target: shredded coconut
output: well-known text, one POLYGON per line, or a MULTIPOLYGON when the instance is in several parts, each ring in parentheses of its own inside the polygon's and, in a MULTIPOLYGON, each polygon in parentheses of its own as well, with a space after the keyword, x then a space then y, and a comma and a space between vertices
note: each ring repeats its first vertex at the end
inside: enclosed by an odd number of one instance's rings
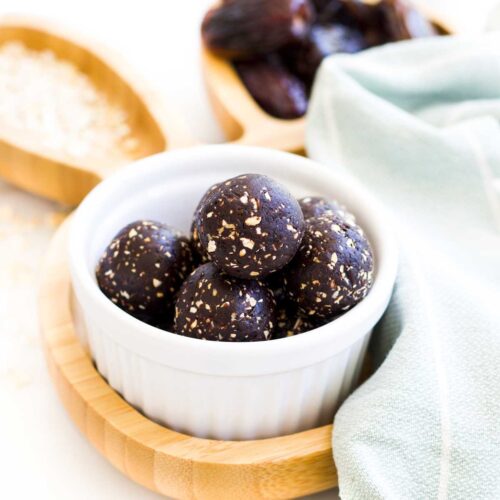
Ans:
POLYGON ((132 158, 138 144, 132 136, 125 111, 112 104, 102 92, 98 90, 89 77, 71 63, 57 58, 53 52, 48 50, 39 51, 30 49, 18 42, 8 42, 0 47, 0 121, 6 130, 18 134, 34 148, 39 147, 65 154, 76 160, 87 158, 104 158, 111 161, 124 161, 132 158))

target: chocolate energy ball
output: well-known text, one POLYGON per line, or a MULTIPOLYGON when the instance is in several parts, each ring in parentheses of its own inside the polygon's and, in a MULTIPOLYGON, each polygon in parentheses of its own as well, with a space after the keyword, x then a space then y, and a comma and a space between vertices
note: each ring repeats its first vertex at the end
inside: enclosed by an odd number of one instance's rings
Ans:
POLYGON ((315 322, 309 318, 301 315, 295 315, 290 322, 287 332, 287 336, 292 336, 307 332, 315 329, 325 323, 315 322))
POLYGON ((284 278, 282 272, 278 271, 279 272, 272 273, 265 281, 266 284, 272 292, 276 303, 276 329, 274 337, 279 338, 286 336, 286 333, 289 328, 291 317, 295 314, 296 306, 290 304, 284 288, 284 278))
POLYGON ((103 293, 115 304, 137 318, 156 326, 168 325, 168 316, 173 312, 175 296, 182 283, 193 269, 193 258, 188 239, 167 225, 155 221, 141 220, 127 225, 116 235, 103 254, 96 269, 97 282, 103 293))
POLYGON ((351 224, 355 224, 355 219, 354 215, 347 211, 345 207, 338 202, 321 197, 306 197, 298 200, 304 216, 304 220, 313 217, 330 216, 337 215, 344 219, 351 224))
POLYGON ((219 184, 215 184, 210 187, 203 196, 197 206, 193 215, 193 218, 190 230, 190 236, 191 246, 196 266, 209 262, 210 258, 208 253, 204 247, 201 244, 196 224, 196 219, 197 221, 199 211, 209 193, 216 188, 219 184))
POLYGON ((175 314, 175 332, 181 335, 207 340, 238 342, 272 340, 276 322, 276 305, 272 292, 262 283, 256 280, 241 280, 231 277, 217 269, 213 263, 208 263, 201 266, 193 272, 183 284, 176 303, 175 314))
MULTIPOLYGON (((306 317, 299 312, 297 306, 287 296, 284 286, 284 272, 277 272, 272 274, 266 279, 266 283, 273 293, 277 306, 275 334, 273 334, 273 338, 279 338, 296 335, 316 328, 320 325, 317 318, 310 317, 306 317)), ((325 323, 324 320, 321 324, 325 323)))
POLYGON ((315 323, 305 316, 298 314, 296 310, 294 311, 288 308, 278 309, 276 331, 274 335, 274 338, 290 337, 296 335, 315 329, 317 327, 315 323))
POLYGON ((274 295, 278 305, 280 304, 281 300, 286 298, 284 288, 284 277, 283 272, 279 271, 271 274, 265 278, 265 284, 270 288, 274 295))
POLYGON ((201 244, 207 251, 211 260, 221 269, 231 276, 248 279, 264 277, 286 265, 293 257, 300 246, 304 229, 304 221, 302 212, 298 203, 285 188, 268 177, 255 174, 246 174, 228 180, 218 185, 205 196, 196 217, 196 226, 201 244))
POLYGON ((330 216, 314 217, 307 220, 305 234, 299 251, 284 273, 285 288, 289 299, 296 303, 302 313, 309 317, 332 319, 337 315, 353 307, 365 297, 372 285, 373 277, 373 254, 368 240, 359 226, 349 223, 337 215, 330 216))
POLYGON ((191 236, 190 241, 194 259, 197 265, 206 263, 210 261, 209 255, 205 249, 201 244, 196 226, 195 221, 193 221, 190 231, 191 236))
POLYGON ((307 316, 300 312, 297 306, 288 300, 277 300, 277 318, 276 329, 274 334, 274 338, 280 338, 293 336, 313 330, 331 321, 313 316, 307 316))

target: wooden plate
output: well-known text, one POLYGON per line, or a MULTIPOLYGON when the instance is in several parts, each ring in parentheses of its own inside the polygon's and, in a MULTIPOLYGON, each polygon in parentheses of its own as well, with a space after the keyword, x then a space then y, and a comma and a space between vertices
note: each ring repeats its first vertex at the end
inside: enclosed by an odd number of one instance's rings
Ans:
MULTIPOLYGON (((268 147, 303 154, 305 145, 305 117, 289 120, 275 118, 264 111, 253 98, 242 82, 233 66, 229 61, 213 55, 209 50, 202 48, 202 66, 208 92, 214 111, 229 141, 245 144, 268 147)), ((420 9, 436 26, 442 34, 450 34, 456 31, 427 9, 420 9)), ((373 3, 373 0, 364 0, 368 3, 373 3)))
POLYGON ((62 401, 71 417, 82 432, 112 464, 131 479, 159 493, 176 498, 195 498, 207 500, 283 499, 307 495, 337 486, 337 477, 332 455, 331 441, 332 429, 331 425, 287 436, 263 440, 232 442, 200 439, 178 433, 161 426, 148 419, 124 401, 106 382, 95 369, 91 359, 80 344, 74 330, 83 327, 74 306, 68 268, 66 249, 68 221, 66 221, 53 239, 44 266, 39 302, 43 343, 49 369, 62 401))
MULTIPOLYGON (((109 101, 126 112, 131 134, 137 141, 132 160, 186 144, 186 137, 175 119, 167 113, 159 99, 145 88, 144 84, 113 54, 107 53, 85 40, 77 40, 73 34, 66 33, 60 28, 40 20, 14 16, 0 18, 0 45, 10 41, 18 41, 30 49, 37 50, 49 49, 59 58, 70 62, 87 75, 98 89, 105 94, 109 101)), ((116 162, 97 159, 78 161, 60 153, 29 145, 32 143, 27 136, 9 130, 4 126, 0 126, 0 175, 12 183, 26 190, 68 204, 76 204, 98 183, 118 166, 116 162)))

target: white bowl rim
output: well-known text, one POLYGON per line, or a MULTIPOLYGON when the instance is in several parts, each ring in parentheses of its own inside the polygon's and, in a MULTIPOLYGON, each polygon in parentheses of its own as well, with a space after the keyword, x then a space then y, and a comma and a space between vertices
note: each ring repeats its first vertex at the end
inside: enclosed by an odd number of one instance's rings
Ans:
POLYGON ((331 169, 302 156, 261 147, 221 144, 217 145, 205 145, 160 153, 134 162, 109 177, 92 190, 81 203, 72 217, 69 239, 69 260, 73 287, 81 290, 87 300, 104 315, 104 324, 122 326, 103 333, 113 335, 118 343, 127 347, 143 358, 170 365, 182 370, 213 375, 252 376, 286 371, 314 364, 351 345, 367 333, 381 316, 386 308, 391 295, 396 276, 398 263, 398 248, 384 208, 358 181, 346 173, 331 169), (162 330, 142 322, 113 304, 99 289, 85 263, 87 227, 94 219, 96 208, 122 184, 131 183, 140 176, 164 169, 184 158, 199 158, 200 162, 209 155, 231 159, 243 154, 257 161, 284 162, 319 176, 341 178, 358 199, 362 198, 367 208, 363 215, 370 221, 370 230, 378 236, 378 242, 375 279, 371 290, 364 300, 335 320, 314 330, 298 335, 269 341, 240 343, 209 341, 186 337, 162 330), (193 361, 186 366, 186 356, 193 361))

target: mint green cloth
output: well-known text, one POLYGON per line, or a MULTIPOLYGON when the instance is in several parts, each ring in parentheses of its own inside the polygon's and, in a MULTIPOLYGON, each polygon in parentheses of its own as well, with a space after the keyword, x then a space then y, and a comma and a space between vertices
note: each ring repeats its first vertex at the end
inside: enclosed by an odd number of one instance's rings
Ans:
POLYGON ((341 55, 324 60, 315 85, 307 123, 307 151, 310 156, 337 169, 345 169, 366 185, 386 206, 391 216, 385 223, 393 226, 400 241, 402 260, 393 300, 375 335, 374 352, 380 369, 345 402, 335 418, 333 441, 342 499, 500 499, 500 232, 500 123, 500 34, 491 34, 478 38, 439 38, 390 45, 353 56, 341 55))

